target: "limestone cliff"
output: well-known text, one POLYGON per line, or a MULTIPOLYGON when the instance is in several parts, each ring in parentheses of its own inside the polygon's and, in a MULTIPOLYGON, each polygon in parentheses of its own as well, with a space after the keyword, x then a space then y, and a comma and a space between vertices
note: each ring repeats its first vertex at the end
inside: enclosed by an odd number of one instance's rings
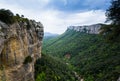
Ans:
POLYGON ((79 26, 69 26, 68 29, 77 31, 81 32, 85 32, 91 34, 97 34, 101 31, 98 30, 104 25, 102 24, 94 24, 92 25, 79 26))
POLYGON ((8 25, 0 21, 0 81, 34 81, 34 64, 35 60, 39 57, 41 57, 41 45, 43 34, 43 27, 41 23, 40 22, 36 22, 32 20, 29 20, 28 23, 24 22, 17 22, 11 25, 8 25))

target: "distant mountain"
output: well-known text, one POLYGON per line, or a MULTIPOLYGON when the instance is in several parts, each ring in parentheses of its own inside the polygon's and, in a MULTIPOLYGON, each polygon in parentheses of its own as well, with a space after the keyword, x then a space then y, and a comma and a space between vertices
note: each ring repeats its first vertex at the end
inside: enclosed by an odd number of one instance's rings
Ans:
POLYGON ((56 37, 60 35, 59 34, 55 34, 47 32, 45 32, 44 35, 43 41, 46 41, 56 37))
POLYGON ((77 31, 82 32, 88 33, 91 34, 99 34, 100 30, 100 28, 104 25, 106 24, 92 24, 94 25, 90 25, 78 26, 69 26, 68 29, 77 31))
POLYGON ((119 60, 120 54, 120 43, 109 44, 109 43, 104 42, 104 38, 101 36, 97 34, 92 34, 85 32, 79 32, 74 29, 70 29, 68 28, 66 32, 61 35, 58 36, 49 40, 44 41, 43 43, 43 47, 42 51, 47 54, 49 54, 53 56, 61 58, 61 59, 71 63, 72 64, 73 64, 76 69, 76 71, 82 76, 80 77, 84 77, 85 81, 117 81, 120 75, 120 58, 119 60))
POLYGON ((53 36, 58 36, 60 34, 49 33, 51 32, 45 32, 44 35, 44 37, 53 36))

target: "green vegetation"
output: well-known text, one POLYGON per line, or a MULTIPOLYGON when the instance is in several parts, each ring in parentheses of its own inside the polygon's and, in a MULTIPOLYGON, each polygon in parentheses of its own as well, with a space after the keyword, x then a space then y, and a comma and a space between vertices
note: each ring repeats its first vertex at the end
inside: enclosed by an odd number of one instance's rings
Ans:
POLYGON ((31 56, 27 56, 24 61, 23 64, 27 64, 32 62, 32 60, 33 60, 31 56))
POLYGON ((101 29, 101 34, 103 34, 104 35, 106 40, 108 41, 106 42, 120 42, 120 0, 112 0, 111 5, 106 12, 107 22, 110 21, 111 21, 111 25, 102 26, 104 27, 102 28, 101 29))
POLYGON ((61 59, 70 63, 76 68, 75 70, 81 75, 84 77, 85 81, 116 81, 120 75, 120 58, 119 60, 120 54, 120 43, 114 42, 116 43, 108 43, 104 42, 104 37, 100 36, 101 35, 89 34, 84 33, 73 31, 75 30, 67 30, 65 33, 60 36, 57 37, 49 40, 47 42, 44 38, 45 42, 43 43, 43 47, 42 51, 45 53, 52 55, 52 56, 61 58, 61 59), (71 54, 70 59, 67 59, 66 61, 65 55, 67 54, 71 54))
POLYGON ((112 21, 112 24, 119 25, 120 25, 120 0, 112 0, 111 3, 111 5, 106 12, 107 20, 108 21, 112 21))
POLYGON ((119 44, 120 40, 120 25, 116 25, 110 24, 112 25, 104 25, 101 29, 100 35, 101 33, 104 37, 106 42, 111 43, 118 42, 119 44))
POLYGON ((1 21, 6 23, 7 24, 11 24, 15 22, 14 15, 10 10, 0 9, 0 19, 1 21))
POLYGON ((11 24, 15 23, 16 22, 24 22, 28 23, 29 20, 26 18, 24 18, 24 15, 21 15, 21 16, 18 14, 14 15, 10 10, 2 9, 0 9, 0 20, 5 23, 10 25, 11 24))
POLYGON ((53 36, 55 35, 51 36, 44 36, 43 40, 46 41, 47 41, 58 36, 59 35, 53 36))
POLYGON ((35 68, 35 80, 38 81, 78 81, 74 79, 76 78, 75 77, 71 69, 64 63, 56 58, 54 58, 48 55, 42 54, 42 57, 36 61, 35 68))
MULTIPOLYGON (((0 9, 0 21, 1 21, 7 24, 8 25, 10 25, 14 23, 19 23, 21 25, 25 25, 27 30, 29 30, 31 26, 30 21, 35 21, 33 20, 29 20, 29 19, 24 17, 24 15, 21 15, 21 16, 18 14, 14 15, 10 10, 2 9, 0 9)), ((2 30, 1 28, 0 31, 2 30)))

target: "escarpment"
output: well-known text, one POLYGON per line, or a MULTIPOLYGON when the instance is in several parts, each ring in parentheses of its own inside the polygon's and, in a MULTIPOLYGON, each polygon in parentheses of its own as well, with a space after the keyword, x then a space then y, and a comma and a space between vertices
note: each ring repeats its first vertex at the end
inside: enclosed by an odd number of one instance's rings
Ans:
POLYGON ((106 24, 92 24, 94 25, 90 25, 78 26, 70 26, 69 25, 68 30, 70 29, 71 30, 75 30, 75 31, 87 33, 92 34, 99 34, 100 32, 100 28, 104 25, 106 24))
POLYGON ((11 25, 5 24, 5 23, 0 21, 0 81, 34 81, 34 62, 35 62, 37 58, 41 57, 41 46, 43 35, 43 25, 39 22, 37 22, 33 20, 29 20, 26 22, 15 22, 15 23, 11 25))

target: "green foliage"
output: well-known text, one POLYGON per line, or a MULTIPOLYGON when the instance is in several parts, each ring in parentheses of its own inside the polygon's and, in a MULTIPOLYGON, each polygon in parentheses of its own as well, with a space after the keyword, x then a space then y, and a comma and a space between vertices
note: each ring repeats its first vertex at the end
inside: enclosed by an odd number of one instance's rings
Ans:
POLYGON ((24 61, 23 64, 27 64, 32 62, 32 57, 31 56, 27 56, 24 61))
POLYGON ((14 15, 10 10, 2 9, 0 9, 0 20, 5 23, 8 24, 12 24, 16 22, 24 22, 28 23, 29 20, 26 18, 24 18, 24 15, 21 15, 21 16, 18 14, 14 15))
POLYGON ((112 23, 116 25, 120 25, 120 0, 112 0, 111 5, 106 12, 107 20, 108 21, 112 21, 112 23))
POLYGON ((6 23, 7 24, 11 24, 15 22, 14 15, 10 10, 0 9, 0 19, 1 21, 6 23))
POLYGON ((14 19, 18 22, 26 22, 26 24, 29 20, 26 18, 24 18, 24 15, 21 15, 21 16, 18 14, 17 13, 14 17, 14 19))
POLYGON ((37 75, 37 77, 35 81, 45 81, 46 80, 46 76, 44 72, 41 72, 41 73, 37 75))
POLYGON ((107 20, 107 21, 111 21, 111 25, 108 25, 107 27, 107 25, 102 28, 101 34, 103 34, 104 35, 106 40, 109 42, 118 42, 116 41, 120 42, 120 0, 112 0, 111 5, 106 12, 107 20))
POLYGON ((120 42, 120 25, 104 25, 101 29, 100 35, 101 34, 102 34, 107 42, 113 43, 116 42, 120 42))
POLYGON ((64 63, 59 60, 48 55, 46 55, 42 54, 42 58, 41 58, 36 61, 35 68, 35 77, 36 81, 75 81, 74 75, 70 68, 64 63))
POLYGON ((120 43, 116 42, 117 43, 108 43, 104 42, 104 37, 100 36, 101 35, 89 34, 78 32, 71 30, 67 30, 65 33, 60 36, 57 37, 44 42, 43 43, 43 47, 42 51, 53 56, 61 58, 63 61, 64 59, 65 54, 71 54, 71 58, 66 61, 70 62, 75 67, 77 72, 84 77, 85 81, 117 81, 118 78, 120 74, 120 58, 119 60, 120 54, 120 43))

